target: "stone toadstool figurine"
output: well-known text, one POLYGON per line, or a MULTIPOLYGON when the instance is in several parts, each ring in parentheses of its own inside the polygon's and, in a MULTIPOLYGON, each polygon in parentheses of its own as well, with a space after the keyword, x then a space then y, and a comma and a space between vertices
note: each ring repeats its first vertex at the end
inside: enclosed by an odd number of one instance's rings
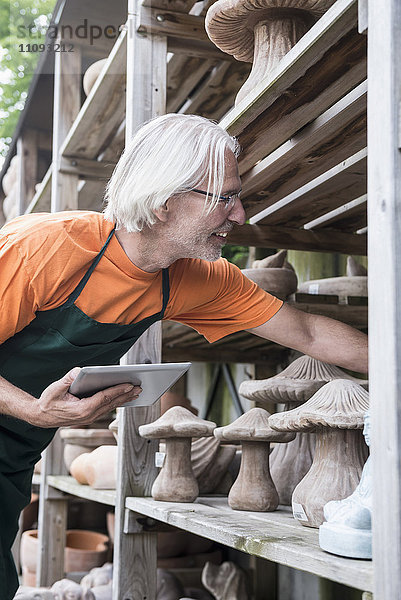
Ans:
POLYGON ((253 63, 250 76, 237 95, 236 103, 240 102, 278 63, 297 42, 310 28, 319 17, 333 4, 335 0, 219 0, 212 4, 206 15, 205 27, 210 38, 216 46, 225 52, 232 55, 238 60, 253 63))
MULTIPOLYGON (((338 379, 348 379, 360 383, 337 367, 320 361, 311 357, 304 355, 295 360, 279 374, 264 380, 250 380, 242 382, 239 388, 239 393, 244 397, 262 404, 265 402, 286 404, 287 410, 291 410, 310 399, 316 391, 331 380, 338 379)), ((292 494, 295 488, 311 467, 315 445, 315 436, 310 434, 297 433, 295 439, 287 444, 278 444, 273 450, 270 456, 270 469, 272 478, 278 492, 280 504, 291 505, 292 494)))
POLYGON ((215 429, 214 436, 223 441, 240 441, 242 446, 242 456, 239 474, 228 495, 228 502, 231 508, 238 510, 258 511, 262 512, 273 511, 277 508, 279 501, 277 491, 270 476, 269 459, 270 442, 287 442, 293 440, 296 435, 291 433, 283 434, 273 430, 270 426, 268 421, 270 414, 262 408, 252 408, 230 425, 215 429))
POLYGON ((164 438, 166 446, 166 454, 162 468, 152 487, 152 497, 157 500, 177 502, 192 502, 196 499, 199 490, 197 481, 193 473, 191 462, 191 437, 199 437, 212 436, 216 425, 215 423, 201 419, 188 410, 180 406, 175 406, 170 409, 154 422, 139 427, 139 434, 144 438, 164 438))
POLYGON ((258 286, 281 299, 285 299, 291 294, 297 290, 298 282, 296 274, 291 264, 286 261, 287 250, 282 250, 277 253, 260 260, 254 261, 251 268, 242 269, 242 273, 251 280, 255 282, 258 286))
POLYGON ((328 501, 346 498, 354 491, 359 482, 368 451, 361 432, 363 425, 363 417, 369 407, 368 392, 355 382, 343 379, 337 379, 326 384, 319 390, 304 404, 293 410, 272 415, 269 420, 271 427, 279 431, 312 431, 316 433, 316 445, 314 459, 310 470, 294 490, 292 501, 294 517, 304 525, 317 528, 323 523, 323 507, 328 501))
POLYGON ((340 303, 346 303, 349 296, 367 297, 368 293, 368 282, 367 271, 365 267, 357 262, 351 256, 347 256, 347 263, 346 276, 332 277, 315 280, 306 281, 301 284, 298 289, 299 292, 314 294, 338 295, 340 303))

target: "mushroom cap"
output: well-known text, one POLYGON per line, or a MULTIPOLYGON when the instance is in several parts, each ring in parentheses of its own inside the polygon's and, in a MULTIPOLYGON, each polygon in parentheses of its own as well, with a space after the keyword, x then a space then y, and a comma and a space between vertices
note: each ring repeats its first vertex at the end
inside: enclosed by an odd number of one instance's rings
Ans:
POLYGON ((312 18, 319 18, 336 0, 218 0, 208 9, 205 20, 205 27, 209 37, 215 45, 223 51, 233 55, 238 61, 253 62, 254 46, 254 26, 259 19, 258 14, 260 14, 260 19, 267 19, 268 9, 296 9, 310 13, 312 18))
POLYGON ((232 423, 224 427, 219 427, 214 430, 214 435, 221 440, 231 441, 278 442, 287 442, 291 441, 295 438, 295 434, 287 434, 279 433, 271 428, 269 421, 270 413, 262 408, 252 408, 237 419, 232 423))
POLYGON ((347 258, 347 262, 346 273, 347 277, 360 276, 367 276, 367 269, 361 264, 356 261, 352 256, 348 256, 347 258))
POLYGON ((214 422, 204 420, 196 416, 191 412, 183 407, 179 406, 174 406, 167 411, 158 419, 152 423, 139 426, 139 433, 142 437, 149 438, 191 437, 211 436, 216 426, 214 422))
POLYGON ((249 380, 242 382, 239 388, 239 393, 250 400, 262 402, 267 401, 282 403, 302 403, 308 400, 322 387, 328 382, 337 379, 348 379, 357 383, 361 383, 360 381, 347 374, 338 367, 325 363, 311 357, 305 355, 296 359, 285 369, 280 373, 270 378, 263 380, 249 380))
POLYGON ((369 395, 367 391, 355 382, 344 379, 336 379, 326 384, 320 389, 304 404, 292 410, 272 415, 269 419, 269 423, 273 429, 280 431, 312 431, 326 427, 342 429, 362 429, 364 425, 364 415, 369 407, 369 395))
POLYGON ((286 268, 284 266, 287 256, 287 250, 282 250, 272 255, 270 255, 260 260, 255 260, 252 264, 252 268, 286 268))

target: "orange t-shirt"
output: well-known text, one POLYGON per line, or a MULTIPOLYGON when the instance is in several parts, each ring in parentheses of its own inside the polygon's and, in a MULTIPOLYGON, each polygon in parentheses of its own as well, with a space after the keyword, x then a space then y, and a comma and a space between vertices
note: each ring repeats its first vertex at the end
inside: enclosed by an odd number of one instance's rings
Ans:
MULTIPOLYGON (((70 211, 50 214, 39 213, 19 217, 8 223, 0 231, 0 344, 24 328, 35 318, 35 313, 55 308, 63 304, 77 285, 102 247, 112 229, 112 225, 100 213, 85 211, 70 211)), ((188 324, 212 342, 231 333, 261 325, 274 315, 282 305, 282 301, 262 290, 243 275, 237 267, 223 259, 212 262, 196 259, 181 259, 169 266, 170 296, 164 319, 188 324)), ((160 311, 162 304, 162 272, 148 273, 135 266, 126 255, 115 236, 113 236, 106 250, 76 302, 79 309, 99 322, 126 324, 137 322, 160 311)))

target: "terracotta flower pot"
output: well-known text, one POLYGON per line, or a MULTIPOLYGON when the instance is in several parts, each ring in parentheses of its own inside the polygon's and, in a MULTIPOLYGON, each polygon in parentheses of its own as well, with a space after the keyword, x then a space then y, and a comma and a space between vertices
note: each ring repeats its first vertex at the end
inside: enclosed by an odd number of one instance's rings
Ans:
MULTIPOLYGON (((88 571, 93 568, 103 565, 107 559, 109 539, 106 535, 95 532, 84 530, 68 530, 66 533, 66 545, 64 553, 64 568, 65 572, 84 571, 88 571)), ((27 580, 32 581, 30 575, 33 575, 33 580, 36 572, 37 556, 39 547, 37 530, 30 530, 22 533, 20 555, 24 578, 24 586, 29 584, 25 582, 25 573, 27 580)))

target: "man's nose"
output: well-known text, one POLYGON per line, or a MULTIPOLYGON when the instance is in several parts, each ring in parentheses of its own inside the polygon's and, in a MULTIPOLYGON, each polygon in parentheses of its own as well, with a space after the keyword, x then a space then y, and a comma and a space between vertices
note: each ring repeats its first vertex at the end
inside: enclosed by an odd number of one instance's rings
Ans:
POLYGON ((246 217, 244 208, 242 203, 240 199, 238 198, 235 203, 231 210, 229 215, 228 218, 229 221, 237 223, 239 225, 243 225, 246 221, 246 217))

